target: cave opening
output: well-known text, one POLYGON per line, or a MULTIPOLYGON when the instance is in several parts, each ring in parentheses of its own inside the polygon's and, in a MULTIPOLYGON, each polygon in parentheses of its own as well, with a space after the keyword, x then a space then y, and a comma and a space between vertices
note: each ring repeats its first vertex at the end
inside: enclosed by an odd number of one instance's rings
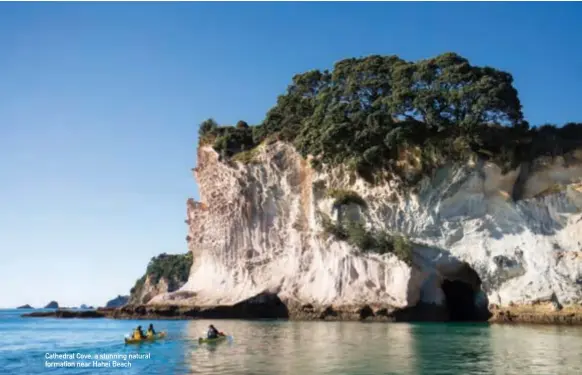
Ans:
POLYGON ((457 280, 444 280, 442 287, 446 299, 446 303, 449 313, 449 319, 452 321, 476 321, 478 317, 477 309, 474 302, 475 300, 475 293, 472 286, 465 282, 457 280))
POLYGON ((486 297, 481 290, 481 281, 476 271, 466 264, 455 275, 451 275, 443 281, 441 287, 444 293, 450 321, 464 322, 471 321, 486 321, 489 317, 486 297))

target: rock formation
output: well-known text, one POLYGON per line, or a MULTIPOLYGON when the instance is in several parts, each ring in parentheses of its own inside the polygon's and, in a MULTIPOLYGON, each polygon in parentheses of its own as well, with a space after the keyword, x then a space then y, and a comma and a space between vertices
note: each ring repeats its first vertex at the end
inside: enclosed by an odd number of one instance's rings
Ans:
POLYGON ((202 202, 188 201, 187 210, 189 228, 188 245, 194 260, 188 282, 177 292, 158 295, 149 304, 231 305, 267 291, 276 294, 286 303, 321 306, 387 305, 396 308, 410 308, 420 303, 444 306, 458 314, 471 313, 463 310, 495 304, 501 306, 537 304, 576 305, 582 303, 582 152, 576 151, 564 157, 537 159, 525 174, 520 168, 503 174, 497 165, 479 160, 445 166, 420 182, 417 192, 404 192, 393 182, 371 185, 340 167, 317 172, 287 143, 262 144, 255 155, 256 163, 224 163, 211 147, 199 147, 196 173, 202 202), (326 235, 323 220, 326 216, 337 220, 338 208, 325 192, 330 189, 349 189, 365 199, 367 209, 351 204, 341 209, 342 213, 364 219, 368 226, 394 233, 403 233, 414 245, 412 267, 391 254, 362 253, 345 241, 326 235), (523 199, 514 202, 511 197, 519 178, 523 199))
POLYGON ((161 278, 155 283, 150 276, 146 275, 146 276, 140 288, 133 289, 129 299, 128 303, 135 304, 141 304, 149 302, 154 296, 168 292, 168 284, 165 278, 161 278))
POLYGON ((113 310, 83 310, 85 311, 62 309, 57 309, 53 311, 42 311, 34 312, 26 314, 22 314, 21 317, 28 318, 45 318, 49 317, 60 318, 96 318, 111 317, 113 310))
POLYGON ((25 305, 17 307, 17 309, 33 309, 33 307, 28 304, 25 304, 25 305))
POLYGON ((128 303, 129 297, 130 296, 124 296, 118 295, 117 297, 107 302, 105 307, 108 308, 114 308, 123 306, 128 303))
POLYGON ((137 280, 133 288, 131 289, 128 303, 132 305, 144 304, 157 295, 175 291, 184 285, 188 279, 189 272, 192 265, 192 253, 180 254, 169 254, 163 253, 151 259, 143 276, 137 280))
POLYGON ((582 299, 582 123, 569 123, 559 128, 549 125, 532 128, 525 118, 511 74, 488 67, 472 66, 467 59, 453 53, 447 53, 411 63, 396 56, 375 55, 338 61, 331 72, 315 70, 295 75, 287 89, 258 125, 219 126, 212 118, 200 123, 198 157, 195 175, 199 183, 200 201, 187 201, 188 244, 193 260, 188 282, 177 291, 160 294, 148 300, 148 305, 233 306, 269 305, 270 301, 282 301, 290 315, 320 318, 388 316, 404 320, 443 314, 453 320, 482 319, 490 314, 516 321, 503 309, 520 305, 526 311, 577 311, 582 299))
POLYGON ((56 301, 52 301, 50 302, 43 308, 48 309, 58 309, 59 307, 58 303, 56 301))

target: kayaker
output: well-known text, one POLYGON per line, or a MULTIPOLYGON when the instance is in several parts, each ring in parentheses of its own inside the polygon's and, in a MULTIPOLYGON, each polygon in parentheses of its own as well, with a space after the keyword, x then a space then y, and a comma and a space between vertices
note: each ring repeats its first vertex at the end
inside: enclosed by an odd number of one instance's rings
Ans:
POLYGON ((146 337, 143 331, 141 326, 139 326, 134 330, 133 337, 135 339, 142 339, 146 337))
POLYGON ((156 333, 154 329, 153 324, 150 324, 148 328, 147 333, 146 333, 148 337, 154 336, 156 333))
POLYGON ((209 339, 213 339, 218 337, 220 333, 219 332, 213 325, 210 325, 208 330, 207 337, 209 339))

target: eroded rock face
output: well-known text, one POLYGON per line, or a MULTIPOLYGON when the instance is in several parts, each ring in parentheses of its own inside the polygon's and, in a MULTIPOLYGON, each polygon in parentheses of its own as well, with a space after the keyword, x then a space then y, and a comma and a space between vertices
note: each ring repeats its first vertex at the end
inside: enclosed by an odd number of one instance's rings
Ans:
POLYGON ((136 292, 131 294, 129 298, 128 303, 133 304, 143 304, 148 302, 154 297, 161 294, 166 293, 169 291, 167 282, 165 278, 161 278, 157 283, 152 282, 151 276, 147 275, 142 288, 136 292))
POLYGON ((192 263, 192 255, 189 251, 184 254, 171 254, 163 253, 151 259, 147 267, 144 275, 136 281, 130 292, 128 303, 132 305, 138 305, 148 303, 154 296, 164 293, 168 293, 176 291, 187 282, 192 263))
POLYGON ((177 292, 158 295, 148 303, 194 304, 204 306, 236 303, 266 291, 277 294, 286 303, 324 305, 388 305, 401 309, 413 307, 419 303, 445 305, 447 300, 443 286, 444 280, 464 282, 456 291, 473 290, 476 305, 487 306, 490 302, 498 305, 523 304, 554 300, 566 305, 582 303, 582 186, 582 155, 576 153, 568 156, 568 164, 561 158, 532 163, 526 170, 515 170, 503 175, 496 165, 480 161, 444 167, 422 181, 417 192, 403 193, 394 181, 373 186, 340 168, 316 172, 288 144, 261 145, 254 164, 224 163, 210 147, 200 147, 195 175, 199 183, 201 202, 189 200, 187 205, 188 245, 194 259, 188 282, 177 292), (366 201, 367 210, 347 209, 343 214, 360 216, 369 226, 390 232, 400 232, 416 243, 412 268, 392 255, 362 254, 345 242, 324 235, 320 212, 332 218, 337 217, 332 200, 325 195, 330 187, 356 191, 366 201), (518 202, 511 198, 517 194, 521 196, 518 202))

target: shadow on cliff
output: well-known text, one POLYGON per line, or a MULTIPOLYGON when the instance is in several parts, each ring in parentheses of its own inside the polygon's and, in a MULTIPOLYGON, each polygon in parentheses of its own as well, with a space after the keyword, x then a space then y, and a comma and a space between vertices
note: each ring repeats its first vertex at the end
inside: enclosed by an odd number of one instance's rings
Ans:
POLYGON ((211 306, 207 307, 191 306, 165 305, 138 305, 136 306, 128 305, 109 313, 113 318, 128 319, 242 319, 246 320, 269 319, 289 319, 289 311, 287 307, 276 294, 268 293, 261 293, 233 305, 211 306))
MULTIPOLYGON (((421 301, 414 306, 394 311, 390 315, 397 322, 486 322, 492 315, 488 308, 489 304, 487 296, 481 289, 482 282, 478 274, 468 263, 460 261, 453 257, 447 251, 441 250, 457 262, 447 270, 439 270, 438 264, 435 271, 427 269, 426 264, 417 261, 412 267, 410 280, 408 285, 409 291, 419 287, 416 280, 425 280, 425 283, 436 282, 428 276, 433 272, 437 272, 433 276, 439 284, 444 296, 444 304, 428 303, 421 301)), ((421 285, 421 293, 425 286, 421 285)))
MULTIPOLYGON (((493 238, 501 239, 506 235, 518 235, 526 231, 539 235, 548 236, 554 235, 565 227, 567 220, 562 217, 578 213, 580 209, 568 198, 563 196, 563 192, 553 191, 553 186, 533 197, 525 197, 527 183, 534 171, 533 163, 528 161, 517 164, 515 168, 519 167, 519 172, 512 186, 509 199, 499 197, 480 202, 482 209, 479 213, 470 214, 471 208, 465 206, 461 212, 443 213, 442 217, 437 214, 437 222, 447 221, 448 216, 452 218, 452 225, 458 220, 459 215, 467 220, 476 219, 483 220, 477 231, 486 232, 493 238), (549 200, 543 196, 562 196, 562 201, 549 200)), ((436 198, 443 200, 449 196, 434 197, 429 195, 424 203, 428 207, 434 206, 436 198)), ((459 187, 467 181, 459 180, 457 188, 450 187, 446 190, 453 190, 452 195, 456 194, 459 187)), ((437 223, 432 231, 442 236, 442 227, 437 223)), ((432 183, 439 184, 441 180, 448 176, 435 177, 432 183)), ((476 173, 482 174, 482 169, 476 173)), ((484 173, 481 179, 485 179, 484 173)))
POLYGON ((487 231, 493 239, 501 239, 507 235, 519 235, 525 231, 529 231, 536 235, 549 236, 554 235, 565 228, 566 219, 562 222, 555 218, 578 213, 578 208, 571 204, 552 205, 551 207, 539 201, 541 198, 533 198, 526 201, 508 202, 506 204, 511 206, 497 212, 491 212, 490 216, 482 218, 483 222, 477 231, 487 231))
POLYGON ((289 311, 285 303, 274 293, 263 292, 246 300, 240 302, 232 306, 235 314, 236 315, 244 319, 289 319, 289 311))
MULTIPOLYGON (((565 227, 567 220, 556 219, 569 215, 579 213, 579 208, 572 202, 570 198, 565 198, 566 203, 552 204, 545 199, 544 196, 556 195, 564 195, 564 192, 560 192, 552 191, 551 187, 544 192, 539 193, 536 197, 524 198, 526 191, 526 186, 529 179, 534 172, 533 161, 525 161, 520 164, 520 170, 512 189, 510 201, 506 202, 508 206, 506 211, 502 210, 498 216, 493 213, 490 217, 479 230, 489 230, 493 238, 499 239, 506 235, 521 234, 524 230, 528 230, 537 235, 541 235, 545 236, 554 235, 565 227)), ((551 156, 563 156, 567 160, 569 155, 562 153, 551 156)))

